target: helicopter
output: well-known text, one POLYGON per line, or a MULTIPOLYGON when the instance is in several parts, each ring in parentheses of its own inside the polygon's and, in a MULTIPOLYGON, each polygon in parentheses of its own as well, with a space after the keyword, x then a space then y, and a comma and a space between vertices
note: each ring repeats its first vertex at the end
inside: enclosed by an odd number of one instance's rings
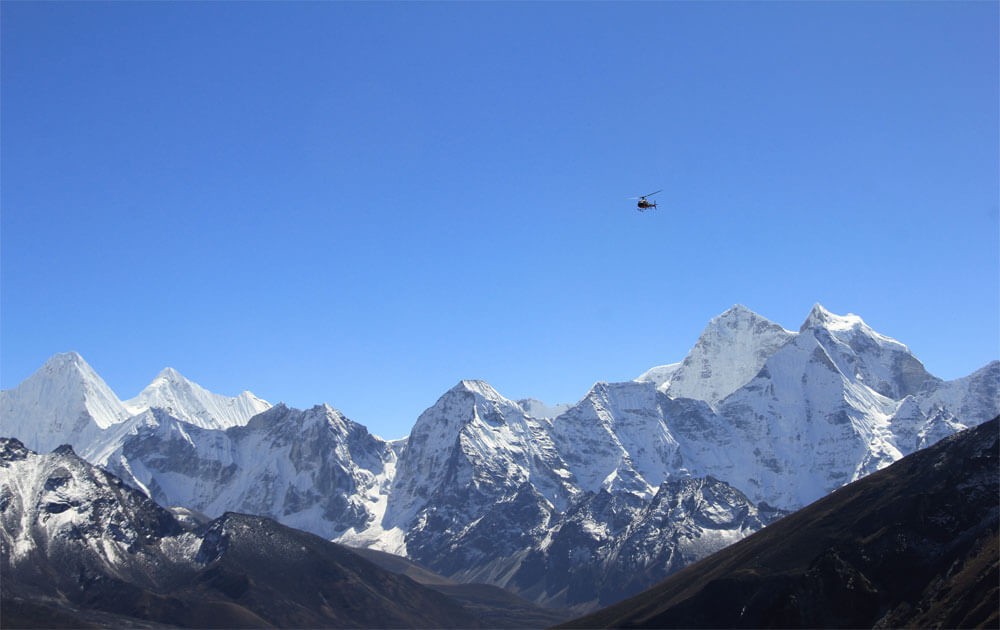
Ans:
POLYGON ((630 199, 638 199, 637 207, 640 212, 644 212, 648 209, 653 208, 653 209, 657 208, 656 202, 650 201, 647 198, 659 193, 662 192, 662 189, 651 193, 647 194, 637 198, 633 197, 630 199))

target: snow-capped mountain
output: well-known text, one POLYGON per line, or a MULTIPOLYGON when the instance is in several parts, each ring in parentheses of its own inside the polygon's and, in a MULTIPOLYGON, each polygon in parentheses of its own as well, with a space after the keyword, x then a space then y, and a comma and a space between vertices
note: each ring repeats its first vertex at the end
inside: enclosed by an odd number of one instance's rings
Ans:
POLYGON ((889 421, 896 407, 895 402, 844 376, 811 329, 807 329, 772 355, 756 377, 719 403, 719 412, 730 430, 732 448, 727 450, 728 465, 719 461, 713 462, 714 473, 734 483, 753 499, 786 508, 801 507, 847 483, 887 465, 903 456, 893 444, 889 421))
POLYGON ((186 422, 155 408, 131 419, 113 449, 91 455, 93 459, 164 505, 188 507, 215 518, 231 510, 265 516, 331 539, 342 535, 348 530, 361 531, 380 518, 385 509, 389 480, 393 477, 396 455, 386 443, 326 404, 302 411, 279 405, 253 417, 246 426, 209 430, 186 422))
MULTIPOLYGON (((577 492, 570 473, 556 451, 550 435, 551 421, 528 416, 520 405, 502 396, 483 381, 462 381, 446 393, 418 419, 400 456, 383 527, 405 531, 406 551, 413 557, 438 553, 441 544, 462 532, 451 527, 464 528, 469 525, 468 514, 480 514, 515 495, 519 488, 529 483, 545 504, 564 508, 577 492)), ((532 527, 542 526, 547 518, 540 515, 532 527)))
POLYGON ((485 581, 514 589, 537 602, 585 608, 634 591, 710 551, 759 529, 782 510, 793 510, 957 431, 1000 415, 1000 361, 950 383, 931 376, 903 344, 876 332, 855 315, 839 316, 816 304, 796 333, 737 305, 711 321, 683 361, 651 369, 631 383, 598 383, 574 406, 549 406, 532 400, 510 401, 484 381, 461 381, 418 418, 408 439, 388 444, 325 404, 303 412, 279 406, 249 417, 263 402, 247 394, 232 400, 211 394, 167 369, 141 395, 123 405, 76 355, 67 369, 45 369, 4 395, 0 432, 37 440, 52 427, 61 431, 47 443, 72 442, 89 461, 102 464, 161 503, 219 516, 230 509, 254 513, 340 541, 404 554, 453 579, 485 581), (595 582, 597 574, 619 577, 595 582))
POLYGON ((766 359, 793 337, 793 333, 751 311, 742 305, 736 305, 710 321, 693 348, 676 369, 671 372, 664 368, 659 369, 670 378, 661 381, 660 388, 674 398, 691 398, 705 401, 713 405, 752 379, 762 367, 766 359))
MULTIPOLYGON (((462 383, 418 419, 391 492, 387 517, 406 516, 390 523, 404 530, 408 555, 448 575, 485 580, 516 588, 542 602, 572 606, 609 596, 608 592, 586 592, 550 576, 568 574, 550 563, 552 547, 570 514, 587 515, 576 531, 594 534, 589 542, 576 540, 591 569, 611 570, 598 552, 601 531, 618 542, 629 527, 639 528, 640 516, 666 485, 704 483, 710 476, 728 489, 714 496, 742 496, 747 505, 796 509, 911 452, 894 431, 894 417, 901 408, 900 394, 917 409, 956 408, 968 413, 960 422, 954 414, 912 417, 910 423, 920 435, 942 436, 1000 414, 995 369, 947 384, 929 375, 903 344, 875 332, 856 316, 836 316, 817 304, 796 333, 736 306, 711 322, 690 354, 676 369, 660 369, 667 379, 648 378, 628 383, 599 383, 578 403, 552 420, 532 418, 483 382, 462 383), (614 510, 586 511, 582 506, 604 492, 614 510), (674 395, 686 389, 701 399, 674 395), (530 435, 539 452, 521 440, 530 435)), ((701 517, 676 524, 700 541, 714 540, 701 517)), ((630 575, 644 575, 665 556, 647 553, 629 567, 630 575)), ((750 524, 718 533, 714 539, 732 541, 762 526, 751 519, 750 524)), ((723 500, 710 510, 726 512, 723 500)), ((574 567, 573 574, 585 574, 585 567, 574 567)))
POLYGON ((270 408, 270 404, 246 390, 235 397, 228 397, 210 392, 197 384, 189 380, 172 368, 166 368, 136 397, 124 402, 131 415, 137 415, 151 408, 158 408, 183 421, 206 429, 223 429, 235 426, 243 426, 254 416, 270 408))
MULTIPOLYGON (((445 575, 465 581, 483 581, 514 589, 542 604, 588 608, 603 600, 606 588, 624 596, 626 586, 619 582, 588 581, 579 576, 608 572, 618 560, 626 531, 644 532, 646 554, 635 552, 625 572, 635 573, 668 554, 679 563, 697 552, 681 552, 684 537, 703 541, 691 547, 707 553, 761 528, 767 519, 740 519, 740 523, 714 524, 696 509, 666 527, 643 530, 642 523, 651 518, 650 506, 658 505, 676 484, 662 485, 673 473, 691 483, 688 473, 672 471, 670 464, 677 446, 664 421, 670 410, 694 408, 703 413, 712 413, 707 403, 690 401, 675 403, 649 383, 598 384, 585 399, 554 420, 534 418, 483 381, 462 381, 419 418, 401 455, 383 526, 404 532, 406 555, 445 575), (658 531, 666 538, 654 542, 658 531)), ((717 498, 743 496, 725 483, 711 482, 728 490, 697 501, 703 512, 720 513, 740 509, 717 498)), ((626 588, 638 590, 649 584, 638 578, 626 588)), ((743 498, 747 514, 757 509, 743 498)), ((654 579, 655 569, 645 579, 654 579)))
POLYGON ((902 343, 875 332, 857 315, 838 316, 816 304, 796 334, 736 306, 712 321, 664 390, 676 404, 684 399, 675 396, 684 380, 681 376, 684 366, 713 365, 701 372, 702 400, 713 405, 711 414, 703 409, 671 414, 669 424, 679 443, 677 463, 695 475, 713 475, 732 484, 756 502, 762 501, 788 509, 798 508, 915 450, 961 429, 990 419, 1000 412, 1000 398, 997 394, 998 370, 989 366, 972 376, 947 383, 930 375, 902 343), (718 399, 724 388, 710 386, 716 379, 715 364, 757 366, 756 374, 732 392, 718 399), (714 353, 727 359, 703 361, 714 353))
POLYGON ((61 444, 71 444, 81 453, 104 452, 121 432, 121 425, 134 416, 139 416, 152 409, 160 409, 189 424, 204 428, 222 428, 245 425, 251 417, 270 408, 270 404, 246 391, 236 397, 227 397, 209 392, 171 368, 165 369, 135 398, 122 402, 105 382, 79 354, 71 352, 53 356, 36 372, 16 387, 0 392, 0 434, 17 437, 30 448, 45 452, 61 444))
POLYGON ((130 414, 101 377, 75 352, 54 355, 36 372, 15 388, 0 392, 0 434, 16 437, 31 448, 41 451, 49 451, 64 443, 80 444, 92 442, 104 429, 128 419, 130 414))
POLYGON ((676 458, 678 446, 677 439, 666 426, 664 406, 670 400, 650 383, 597 383, 579 403, 552 422, 553 440, 572 471, 580 490, 587 492, 596 492, 603 489, 614 492, 625 491, 644 497, 652 496, 662 481, 678 468, 676 458))
POLYGON ((876 332, 855 315, 837 316, 817 303, 801 327, 800 332, 810 331, 820 340, 826 351, 842 373, 851 380, 863 383, 879 394, 897 400, 909 395, 935 388, 941 380, 930 375, 904 344, 876 332))

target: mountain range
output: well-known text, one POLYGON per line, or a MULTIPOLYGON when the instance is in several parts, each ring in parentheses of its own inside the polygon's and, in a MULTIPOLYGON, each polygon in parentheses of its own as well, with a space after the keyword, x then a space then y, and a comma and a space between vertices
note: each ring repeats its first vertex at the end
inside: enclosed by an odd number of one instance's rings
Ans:
POLYGON ((260 515, 340 543, 395 552, 459 582, 484 582, 508 588, 540 604, 587 611, 632 595, 692 562, 748 536, 782 516, 960 430, 987 421, 1000 413, 1000 362, 993 362, 965 378, 945 382, 931 375, 902 343, 876 332, 855 315, 839 316, 816 304, 796 333, 737 305, 712 320, 683 361, 649 369, 631 383, 597 383, 577 404, 562 406, 507 399, 485 381, 462 380, 419 417, 407 439, 387 442, 326 404, 303 410, 271 405, 246 392, 232 399, 212 394, 168 368, 136 398, 122 403, 78 354, 57 355, 18 387, 0 393, 0 431, 41 452, 67 442, 90 463, 102 466, 162 505, 183 507, 215 518, 232 511, 260 515))

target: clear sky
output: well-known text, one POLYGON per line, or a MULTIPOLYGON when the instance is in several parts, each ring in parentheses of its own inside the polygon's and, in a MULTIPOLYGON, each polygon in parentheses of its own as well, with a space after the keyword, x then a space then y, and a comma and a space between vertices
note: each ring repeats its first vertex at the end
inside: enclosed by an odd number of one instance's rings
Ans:
POLYGON ((962 377, 1000 355, 998 160, 998 2, 293 3, 7 2, 0 4, 2 52, 0 103, 0 299, 0 379, 12 388, 56 352, 78 350, 122 399, 134 396, 166 365, 215 392, 233 396, 244 389, 300 408, 326 401, 384 438, 406 436, 419 413, 462 378, 483 378, 509 397, 574 403, 597 381, 630 380, 652 366, 682 360, 709 319, 738 303, 795 330, 817 301, 836 313, 855 312, 880 332, 903 341, 938 377, 962 377), (640 215, 629 197, 661 189, 658 210, 640 215))

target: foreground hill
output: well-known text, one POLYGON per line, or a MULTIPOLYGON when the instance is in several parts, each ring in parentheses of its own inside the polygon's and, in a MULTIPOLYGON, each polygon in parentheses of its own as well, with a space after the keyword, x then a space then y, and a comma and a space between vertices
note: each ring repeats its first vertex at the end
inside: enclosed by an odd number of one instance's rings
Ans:
POLYGON ((996 627, 1000 621, 1000 581, 998 549, 1000 418, 962 432, 845 487, 728 548, 682 570, 642 594, 565 625, 572 628, 605 627, 689 628, 696 627, 996 627))

